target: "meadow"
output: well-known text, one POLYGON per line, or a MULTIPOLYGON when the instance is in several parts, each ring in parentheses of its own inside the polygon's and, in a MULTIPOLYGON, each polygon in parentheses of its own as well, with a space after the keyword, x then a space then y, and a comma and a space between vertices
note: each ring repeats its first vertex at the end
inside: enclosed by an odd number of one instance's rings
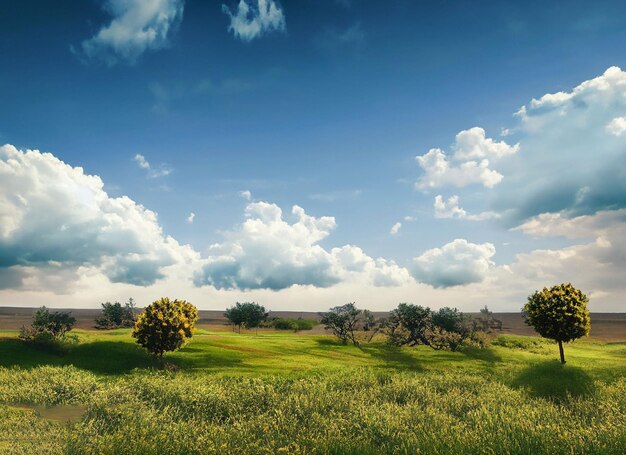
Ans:
POLYGON ((566 454, 579 453, 626 454, 626 343, 580 340, 566 346, 567 365, 558 363, 558 349, 555 343, 535 337, 500 335, 488 349, 467 349, 462 352, 435 351, 427 347, 393 348, 380 340, 358 347, 338 344, 331 336, 272 331, 234 333, 215 330, 198 330, 191 342, 178 352, 166 354, 162 364, 137 347, 128 330, 96 331, 74 330, 80 340, 63 355, 47 353, 19 341, 15 331, 0 331, 0 453, 134 453, 327 453, 338 454, 407 453, 566 454))

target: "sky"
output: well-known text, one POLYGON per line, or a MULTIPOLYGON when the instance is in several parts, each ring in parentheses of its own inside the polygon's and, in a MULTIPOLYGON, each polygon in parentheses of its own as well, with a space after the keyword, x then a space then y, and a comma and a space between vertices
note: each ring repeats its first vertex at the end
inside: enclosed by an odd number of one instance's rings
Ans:
POLYGON ((173 0, 24 0, 0 3, 0 300, 2 306, 98 307, 101 302, 134 298, 141 307, 163 296, 186 299, 202 309, 223 309, 239 301, 255 301, 272 310, 319 311, 349 302, 374 310, 389 310, 401 302, 474 311, 487 304, 494 311, 519 311, 530 293, 547 286, 569 281, 588 295, 592 312, 626 312, 626 84, 626 4, 622 2, 498 2, 323 0, 251 0, 229 1, 173 0))

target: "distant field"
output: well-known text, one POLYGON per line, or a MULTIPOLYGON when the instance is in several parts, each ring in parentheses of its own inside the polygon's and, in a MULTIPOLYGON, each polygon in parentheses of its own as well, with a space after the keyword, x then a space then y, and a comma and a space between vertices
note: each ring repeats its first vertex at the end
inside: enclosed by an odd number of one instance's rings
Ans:
POLYGON ((128 330, 98 331, 76 331, 80 341, 62 356, 45 353, 18 341, 16 331, 0 331, 0 453, 142 454, 267 453, 375 454, 380 453, 477 454, 626 454, 626 343, 580 340, 566 346, 567 365, 560 365, 556 344, 536 337, 500 336, 489 349, 458 352, 436 351, 426 347, 394 348, 380 341, 358 347, 339 345, 332 336, 279 332, 241 333, 199 330, 187 347, 165 356, 165 369, 133 342, 128 330))
MULTIPOLYGON (((592 313, 592 324, 590 338, 601 341, 626 341, 626 313, 592 313)), ((30 324, 34 308, 6 307, 0 307, 0 330, 18 330, 21 326, 30 324)), ((533 329, 525 324, 520 313, 496 313, 495 316, 503 322, 503 332, 508 334, 532 336, 536 335, 533 329)), ((223 330, 227 322, 221 310, 199 310, 198 328, 217 330, 223 330)), ((94 328, 95 318, 100 315, 100 309, 68 309, 77 319, 77 328, 88 329, 94 328)), ((311 312, 283 311, 270 312, 270 317, 279 317, 313 319, 319 320, 319 313, 311 312)), ((387 312, 374 312, 378 316, 387 316, 387 312)), ((323 334, 323 328, 317 328, 314 333, 323 334)))

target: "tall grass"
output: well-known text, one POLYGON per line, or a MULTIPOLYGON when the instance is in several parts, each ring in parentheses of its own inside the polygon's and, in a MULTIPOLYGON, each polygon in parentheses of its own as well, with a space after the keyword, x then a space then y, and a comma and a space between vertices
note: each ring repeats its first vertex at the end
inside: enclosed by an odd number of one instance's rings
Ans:
POLYGON ((527 389, 462 371, 412 373, 378 371, 368 368, 297 378, 279 376, 232 377, 146 371, 105 379, 72 367, 39 367, 32 369, 0 368, 0 403, 29 402, 42 404, 83 403, 88 407, 82 422, 71 426, 36 418, 31 411, 4 407, 0 413, 0 430, 13 434, 10 449, 16 453, 40 453, 39 448, 55 453, 95 454, 100 453, 172 454, 215 453, 506 453, 517 454, 626 453, 626 379, 608 382, 593 380, 590 388, 558 398, 537 396, 527 389))

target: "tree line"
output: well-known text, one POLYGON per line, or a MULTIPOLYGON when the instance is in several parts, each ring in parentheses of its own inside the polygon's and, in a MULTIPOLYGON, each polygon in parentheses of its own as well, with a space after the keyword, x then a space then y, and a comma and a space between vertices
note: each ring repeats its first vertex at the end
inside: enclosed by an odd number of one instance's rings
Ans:
MULTIPOLYGON (((388 343, 395 346, 411 346, 424 345, 434 349, 455 351, 466 346, 486 347, 488 335, 502 329, 502 324, 485 305, 477 317, 469 317, 455 308, 445 307, 436 310, 409 303, 401 303, 385 318, 377 318, 371 311, 358 309, 354 303, 347 303, 320 314, 322 324, 344 344, 351 343, 357 346, 364 341, 371 342, 377 334, 384 335, 388 343)), ((124 304, 107 302, 102 304, 102 314, 96 321, 96 328, 132 327, 132 337, 149 352, 157 357, 162 358, 165 352, 177 350, 192 338, 198 318, 197 308, 188 301, 164 297, 152 303, 136 316, 136 304, 132 298, 124 304)), ((558 343, 561 363, 565 363, 563 344, 590 334, 590 316, 587 307, 588 297, 569 283, 564 283, 532 293, 521 311, 525 321, 541 335, 558 343)), ((67 335, 77 321, 69 312, 50 312, 44 305, 35 312, 30 326, 21 328, 19 338, 23 341, 46 347, 57 348, 77 340, 67 335)), ((254 302, 237 303, 226 310, 225 316, 234 327, 257 328, 269 319, 264 307, 254 302)), ((298 325, 291 320, 283 318, 273 318, 273 325, 298 329, 298 325)), ((302 322, 309 329, 314 321, 302 322)))

